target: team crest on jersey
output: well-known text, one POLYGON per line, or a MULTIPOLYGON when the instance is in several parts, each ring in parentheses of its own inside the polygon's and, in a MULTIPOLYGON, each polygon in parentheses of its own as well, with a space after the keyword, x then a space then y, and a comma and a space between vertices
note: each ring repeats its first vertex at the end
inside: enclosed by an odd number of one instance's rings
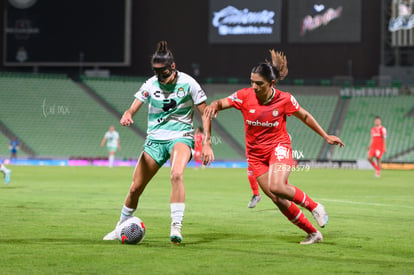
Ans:
POLYGON ((145 90, 143 91, 142 92, 142 96, 146 98, 149 96, 149 92, 145 90))
POLYGON ((289 159, 289 153, 290 149, 286 148, 287 147, 282 146, 279 144, 275 149, 275 154, 278 160, 280 161, 284 159, 289 159))
POLYGON ((276 117, 280 114, 279 113, 277 109, 274 109, 272 113, 273 116, 276 117))
POLYGON ((237 97, 237 92, 234 93, 228 97, 233 101, 238 102, 241 104, 243 103, 243 101, 237 97))
POLYGON ((185 96, 185 92, 183 88, 179 88, 177 92, 178 93, 176 93, 178 98, 181 98, 185 96))

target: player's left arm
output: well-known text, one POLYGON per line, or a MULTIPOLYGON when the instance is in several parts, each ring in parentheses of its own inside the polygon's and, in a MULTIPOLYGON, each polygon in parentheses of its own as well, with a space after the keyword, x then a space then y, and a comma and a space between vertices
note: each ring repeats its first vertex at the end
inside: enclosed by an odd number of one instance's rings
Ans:
POLYGON ((203 103, 197 105, 197 108, 200 114, 202 119, 203 129, 204 133, 203 134, 202 149, 201 156, 204 165, 207 165, 214 161, 214 154, 211 145, 211 122, 209 118, 205 116, 204 112, 207 106, 206 102, 201 102, 203 103))
POLYGON ((303 108, 300 108, 299 110, 292 114, 301 120, 303 122, 310 128, 317 133, 323 138, 330 144, 334 145, 338 145, 338 143, 341 147, 345 146, 344 144, 339 137, 332 135, 328 135, 323 129, 312 115, 307 111, 303 108))

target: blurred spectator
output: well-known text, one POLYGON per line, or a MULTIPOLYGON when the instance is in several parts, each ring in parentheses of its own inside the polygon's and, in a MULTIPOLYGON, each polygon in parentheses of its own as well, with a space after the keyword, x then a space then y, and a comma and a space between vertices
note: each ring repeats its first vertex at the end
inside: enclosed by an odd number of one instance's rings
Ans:
POLYGON ((17 158, 17 153, 20 148, 19 145, 20 144, 19 140, 15 137, 11 140, 10 139, 9 145, 10 155, 10 159, 12 160, 17 158))

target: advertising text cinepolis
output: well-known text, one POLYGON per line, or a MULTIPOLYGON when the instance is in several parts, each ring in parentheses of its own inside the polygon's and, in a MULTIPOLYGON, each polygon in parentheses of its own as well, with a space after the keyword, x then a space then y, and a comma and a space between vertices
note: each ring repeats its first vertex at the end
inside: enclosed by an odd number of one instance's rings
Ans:
POLYGON ((253 126, 270 127, 276 127, 279 125, 279 121, 278 123, 277 121, 273 123, 268 121, 262 122, 258 120, 254 121, 246 120, 246 122, 249 126, 253 126))

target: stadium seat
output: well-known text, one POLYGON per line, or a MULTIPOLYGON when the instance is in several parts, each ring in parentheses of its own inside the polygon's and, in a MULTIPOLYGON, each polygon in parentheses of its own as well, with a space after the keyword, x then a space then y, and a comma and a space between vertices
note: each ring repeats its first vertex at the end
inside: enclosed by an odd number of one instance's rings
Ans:
POLYGON ((35 151, 38 157, 66 158, 73 156, 86 157, 107 156, 106 148, 100 148, 100 142, 110 125, 115 125, 121 136, 121 151, 117 154, 117 158, 136 158, 144 141, 128 128, 119 126, 119 120, 98 104, 68 77, 61 75, 24 74, 2 73, 0 77, 0 90, 5 91, 0 94, 0 115, 2 122, 26 144, 35 151))
POLYGON ((408 149, 413 147, 414 141, 414 135, 412 125, 414 125, 414 118, 405 116, 413 106, 413 99, 409 96, 401 96, 397 97, 355 97, 351 99, 349 107, 347 111, 346 116, 340 135, 346 146, 345 148, 335 148, 333 155, 333 159, 338 160, 346 159, 351 160, 364 159, 368 156, 366 148, 370 140, 370 130, 374 125, 375 116, 380 115, 382 122, 388 133, 387 144, 387 152, 383 158, 384 160, 408 149))

